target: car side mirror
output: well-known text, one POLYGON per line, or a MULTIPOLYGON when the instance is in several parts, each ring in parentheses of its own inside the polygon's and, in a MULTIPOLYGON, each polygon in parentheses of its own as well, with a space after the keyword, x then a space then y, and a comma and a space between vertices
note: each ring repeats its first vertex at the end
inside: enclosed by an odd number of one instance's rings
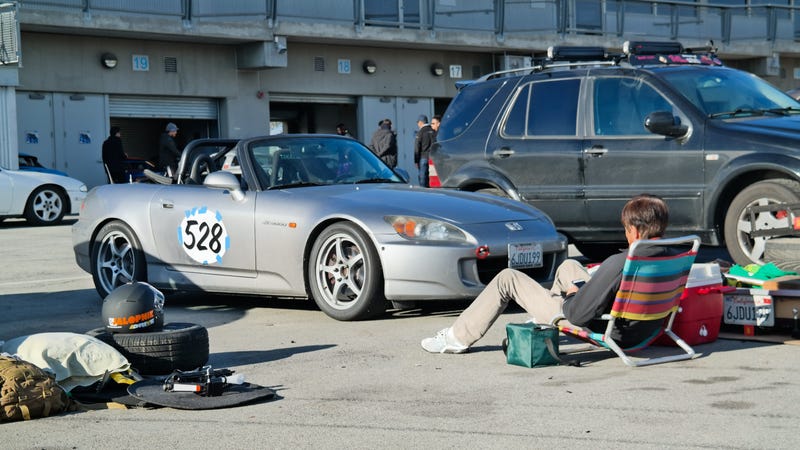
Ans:
POLYGON ((645 128, 652 133, 677 138, 685 136, 688 131, 688 126, 681 124, 680 119, 668 111, 656 111, 647 115, 644 122, 645 128))
POLYGON ((244 194, 239 179, 231 173, 226 171, 217 171, 211 173, 206 176, 203 182, 204 186, 212 188, 228 190, 235 201, 240 201, 244 199, 244 194))

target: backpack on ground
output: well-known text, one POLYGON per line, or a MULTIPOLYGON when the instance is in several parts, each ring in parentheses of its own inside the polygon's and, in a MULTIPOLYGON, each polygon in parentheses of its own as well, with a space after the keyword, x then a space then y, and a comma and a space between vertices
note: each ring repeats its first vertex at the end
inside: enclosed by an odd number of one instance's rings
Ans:
POLYGON ((54 415, 69 409, 71 402, 65 391, 56 384, 54 377, 33 364, 12 357, 0 356, 0 422, 26 420, 54 415))

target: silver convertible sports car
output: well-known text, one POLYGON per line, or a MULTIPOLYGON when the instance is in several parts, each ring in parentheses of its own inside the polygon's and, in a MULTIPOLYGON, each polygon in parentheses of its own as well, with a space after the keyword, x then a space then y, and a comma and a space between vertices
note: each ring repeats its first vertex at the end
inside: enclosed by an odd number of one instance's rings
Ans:
POLYGON ((101 297, 130 280, 147 281, 159 289, 170 291, 197 291, 277 297, 312 298, 323 312, 338 320, 366 319, 385 312, 387 302, 404 303, 427 299, 473 299, 501 269, 514 266, 547 285, 553 279, 555 268, 567 255, 567 242, 544 213, 520 202, 482 194, 421 188, 405 181, 407 174, 393 172, 365 146, 352 138, 330 135, 283 135, 239 140, 200 140, 191 142, 184 151, 173 179, 147 172, 153 183, 101 185, 88 193, 72 233, 77 264, 91 274, 101 297))

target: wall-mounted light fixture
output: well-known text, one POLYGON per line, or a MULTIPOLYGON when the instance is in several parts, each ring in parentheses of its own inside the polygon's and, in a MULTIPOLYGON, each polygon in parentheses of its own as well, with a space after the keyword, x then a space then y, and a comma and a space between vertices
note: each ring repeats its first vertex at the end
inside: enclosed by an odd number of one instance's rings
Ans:
POLYGON ((375 62, 371 60, 366 60, 365 62, 364 60, 362 67, 364 72, 368 74, 374 74, 377 70, 377 66, 375 62))
POLYGON ((101 55, 101 63, 105 68, 112 69, 116 67, 118 63, 117 57, 113 53, 106 52, 101 55))
POLYGON ((444 67, 441 63, 435 63, 430 66, 430 70, 433 76, 439 77, 443 76, 444 72, 444 67))
POLYGON ((284 36, 275 36, 274 39, 274 45, 276 50, 278 54, 284 54, 287 52, 287 48, 286 37, 284 36))

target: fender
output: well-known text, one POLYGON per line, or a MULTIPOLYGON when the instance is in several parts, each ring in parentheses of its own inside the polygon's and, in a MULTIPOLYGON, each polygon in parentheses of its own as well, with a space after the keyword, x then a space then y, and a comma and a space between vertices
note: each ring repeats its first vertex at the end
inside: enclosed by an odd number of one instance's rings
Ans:
POLYGON ((757 174, 767 172, 775 174, 782 174, 786 178, 800 182, 800 161, 795 157, 783 154, 767 153, 750 153, 729 161, 726 165, 716 172, 714 179, 708 181, 706 185, 705 220, 707 228, 714 228, 716 212, 721 206, 728 207, 720 204, 724 194, 748 178, 752 179, 747 184, 770 178, 779 178, 775 175, 767 176, 757 174))
POLYGON ((506 193, 512 199, 520 201, 523 200, 514 184, 502 173, 492 167, 485 161, 477 161, 475 162, 466 164, 448 177, 443 184, 443 187, 452 188, 468 191, 475 191, 483 187, 489 186, 500 189, 506 193))

